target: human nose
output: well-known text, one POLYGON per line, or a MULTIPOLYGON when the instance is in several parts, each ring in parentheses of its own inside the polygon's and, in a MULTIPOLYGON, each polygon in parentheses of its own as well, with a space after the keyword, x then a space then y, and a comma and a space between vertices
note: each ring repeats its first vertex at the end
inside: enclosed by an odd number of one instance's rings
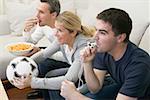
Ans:
POLYGON ((58 36, 58 30, 56 28, 54 31, 54 35, 57 36, 58 36))
POLYGON ((93 38, 96 39, 98 35, 98 32, 96 31, 93 38))
POLYGON ((39 12, 38 13, 37 11, 36 16, 39 20, 39 12))

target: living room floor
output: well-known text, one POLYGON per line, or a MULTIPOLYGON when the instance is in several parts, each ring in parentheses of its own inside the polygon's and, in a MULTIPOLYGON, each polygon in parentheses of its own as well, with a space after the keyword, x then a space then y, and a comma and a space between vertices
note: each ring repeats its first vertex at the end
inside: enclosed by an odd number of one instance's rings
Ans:
MULTIPOLYGON (((11 85, 8 81, 3 81, 3 84, 6 91, 6 92, 8 96, 9 100, 29 100, 29 99, 27 99, 27 95, 29 92, 34 91, 30 88, 23 89, 21 90, 11 85)), ((43 100, 42 98, 36 99, 36 100, 43 100)), ((31 99, 30 99, 31 100, 31 99)))

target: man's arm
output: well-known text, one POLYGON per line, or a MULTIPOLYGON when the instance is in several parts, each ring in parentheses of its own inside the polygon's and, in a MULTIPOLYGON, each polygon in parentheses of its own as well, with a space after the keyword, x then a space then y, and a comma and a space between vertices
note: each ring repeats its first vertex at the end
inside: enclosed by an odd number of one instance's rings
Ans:
POLYGON ((77 91, 74 91, 73 95, 72 93, 72 98, 68 99, 71 100, 92 100, 92 99, 87 97, 83 95, 77 91))
POLYGON ((91 99, 83 95, 78 91, 77 90, 73 82, 66 80, 64 82, 63 80, 61 87, 61 91, 60 95, 62 96, 67 100, 91 100, 91 99))
POLYGON ((99 70, 97 69, 93 69, 92 65, 91 64, 88 64, 84 65, 84 74, 87 86, 91 93, 95 93, 101 89, 103 85, 104 78, 106 74, 106 71, 99 70))
POLYGON ((84 71, 84 75, 87 85, 87 86, 91 93, 94 93, 100 90, 103 84, 104 79, 106 72, 106 71, 95 69, 93 69, 93 67, 92 63, 96 53, 97 48, 96 50, 95 46, 94 48, 87 47, 83 49, 83 51, 82 49, 80 53, 82 64, 84 71))
POLYGON ((137 98, 127 96, 120 93, 118 93, 116 100, 137 100, 137 98))
POLYGON ((34 18, 27 19, 25 22, 24 32, 28 32, 31 31, 32 28, 36 26, 39 22, 38 18, 36 17, 32 17, 34 18))

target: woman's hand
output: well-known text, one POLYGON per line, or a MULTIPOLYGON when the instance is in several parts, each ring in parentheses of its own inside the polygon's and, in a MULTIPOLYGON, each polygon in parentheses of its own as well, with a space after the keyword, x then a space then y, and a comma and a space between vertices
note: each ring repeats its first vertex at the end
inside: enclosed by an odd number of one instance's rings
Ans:
POLYGON ((40 49, 39 47, 34 47, 31 52, 28 53, 21 56, 31 57, 29 56, 31 56, 41 50, 40 49))
POLYGON ((64 97, 66 99, 71 100, 69 99, 74 98, 76 97, 72 97, 75 91, 76 93, 77 91, 77 90, 73 82, 71 82, 67 80, 65 80, 64 82, 63 80, 61 87, 61 91, 60 95, 64 97))
POLYGON ((14 78, 14 84, 17 88, 22 89, 27 88, 25 87, 30 87, 31 85, 31 80, 32 76, 30 75, 28 75, 28 76, 24 78, 24 77, 19 78, 15 77, 14 78))

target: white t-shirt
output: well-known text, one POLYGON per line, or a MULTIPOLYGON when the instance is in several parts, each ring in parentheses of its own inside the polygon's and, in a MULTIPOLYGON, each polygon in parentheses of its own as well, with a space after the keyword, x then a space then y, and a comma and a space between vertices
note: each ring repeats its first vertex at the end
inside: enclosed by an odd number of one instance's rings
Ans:
POLYGON ((45 36, 50 42, 54 42, 53 41, 56 37, 54 35, 55 28, 52 28, 48 26, 37 26, 34 31, 32 30, 29 32, 23 32, 23 36, 26 42, 34 43, 35 44, 45 36))

